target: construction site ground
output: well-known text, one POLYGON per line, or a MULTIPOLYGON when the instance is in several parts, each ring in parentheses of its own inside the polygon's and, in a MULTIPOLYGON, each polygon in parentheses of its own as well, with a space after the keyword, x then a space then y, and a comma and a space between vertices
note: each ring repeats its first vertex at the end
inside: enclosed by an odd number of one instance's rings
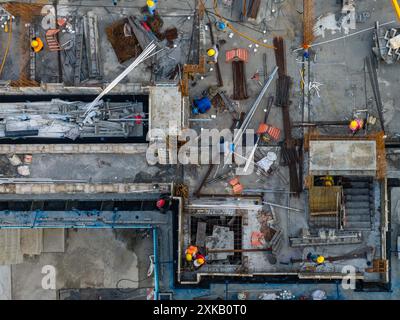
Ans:
MULTIPOLYGON (((271 45, 273 37, 279 35, 285 39, 287 55, 287 73, 293 80, 291 95, 290 116, 292 121, 337 121, 350 120, 355 109, 365 109, 366 99, 374 98, 368 77, 364 81, 364 57, 371 55, 372 29, 376 20, 382 23, 395 22, 395 14, 379 1, 357 1, 357 11, 368 11, 372 15, 368 20, 356 25, 356 35, 347 37, 344 32, 325 30, 325 37, 319 37, 314 41, 309 69, 311 79, 322 84, 318 93, 313 91, 302 115, 303 92, 301 86, 302 50, 295 51, 302 45, 302 0, 287 0, 280 3, 274 16, 267 7, 268 1, 263 1, 257 20, 253 23, 246 23, 247 27, 237 24, 237 28, 258 41, 271 45)), ((56 299, 55 292, 51 290, 44 294, 35 278, 44 264, 60 266, 57 288, 116 288, 118 280, 126 278, 136 281, 145 278, 152 249, 152 237, 141 237, 136 230, 115 231, 107 230, 68 230, 66 237, 66 253, 44 254, 37 258, 25 258, 24 263, 11 267, 12 299, 56 299)), ((169 182, 184 181, 192 194, 196 190, 207 170, 207 166, 185 165, 182 174, 173 166, 148 166, 144 153, 133 155, 107 154, 35 154, 30 169, 32 178, 83 180, 90 182, 169 182)), ((393 250, 391 259, 392 293, 362 293, 342 289, 339 284, 248 284, 211 284, 209 289, 173 289, 173 266, 167 250, 161 255, 161 287, 164 292, 173 291, 175 300, 206 297, 237 298, 238 293, 248 291, 255 300, 263 292, 278 290, 290 290, 297 296, 306 295, 317 289, 325 290, 330 299, 398 299, 400 292, 398 254, 393 250)), ((138 15, 141 7, 136 1, 122 0, 115 7, 110 0, 58 0, 57 5, 58 14, 79 15, 90 10, 99 16, 99 23, 103 77, 102 83, 110 82, 129 65, 120 65, 103 29, 123 17, 138 15)), ((255 45, 237 35, 230 38, 228 32, 214 32, 215 39, 227 41, 221 48, 219 60, 225 90, 230 97, 233 92, 232 65, 225 62, 225 50, 236 48, 247 48, 250 53, 246 73, 249 99, 239 102, 239 109, 247 112, 261 90, 260 83, 250 78, 258 72, 264 84, 262 54, 267 53, 268 74, 275 68, 274 50, 255 45)), ((308 224, 307 199, 304 193, 298 198, 286 195, 267 193, 265 200, 279 205, 301 209, 301 213, 276 208, 284 241, 279 261, 302 257, 303 252, 289 248, 289 237, 298 235, 308 224)), ((180 0, 160 1, 158 10, 166 26, 177 26, 181 37, 176 48, 170 50, 165 58, 165 69, 173 67, 177 61, 185 62, 191 35, 193 1, 180 0)), ((390 66, 382 64, 379 68, 378 75, 384 109, 385 133, 390 137, 397 137, 400 118, 396 104, 400 97, 398 86, 399 64, 390 66)), ((199 131, 208 128, 226 129, 231 126, 232 118, 230 112, 220 112, 214 108, 204 115, 190 115, 194 119, 210 119, 191 122, 191 127, 199 131)), ((47 52, 40 56, 36 73, 38 80, 48 84, 58 80, 59 68, 57 53, 47 52)), ((18 80, 20 58, 18 29, 22 24, 17 19, 17 26, 7 62, 0 80, 18 80)), ((288 185, 275 173, 265 181, 254 173, 239 179, 246 189, 289 189, 288 185)), ((332 255, 349 252, 364 246, 379 246, 379 220, 371 231, 367 231, 362 244, 333 247, 322 253, 332 255)), ((215 72, 207 66, 206 75, 196 75, 196 85, 190 88, 190 98, 200 97, 203 91, 217 83, 215 72)), ((151 73, 146 64, 142 64, 122 82, 147 85, 152 78, 151 73)), ((392 248, 396 248, 400 221, 394 206, 400 199, 399 187, 392 190, 392 248)), ((316 1, 315 16, 339 12, 342 7, 335 1, 316 1)), ((202 188, 204 194, 231 194, 228 178, 202 188)), ((298 271, 296 267, 284 265, 271 267, 261 259, 253 265, 261 264, 264 272, 280 271, 285 272, 298 271)), ((267 123, 283 129, 281 108, 273 106, 267 123)), ((398 154, 391 153, 387 177, 399 177, 398 154)), ((62 56, 61 61, 64 83, 70 87, 73 73, 62 56)), ((264 117, 265 98, 249 126, 255 130, 264 117)), ((379 116, 374 102, 368 104, 369 112, 378 118, 377 124, 369 130, 380 131, 379 116)), ((325 134, 348 134, 347 127, 320 129, 325 134)), ((211 18, 214 23, 213 0, 203 0, 211 18)), ((237 21, 237 16, 231 16, 231 9, 220 6, 221 15, 237 21)), ((4 160, 0 164, 4 171, 17 176, 4 160)), ((366 258, 351 262, 361 268, 366 267, 366 258)), ((288 167, 280 167, 280 173, 289 181, 288 167)), ((275 80, 265 96, 275 95, 275 80)), ((9 271, 0 269, 0 285, 9 271)), ((0 32, 0 43, 7 43, 7 34, 0 32)), ((295 137, 301 137, 300 128, 293 131, 295 137)), ((60 43, 67 41, 67 34, 61 35, 60 43)), ((139 287, 152 285, 146 279, 139 287)), ((255 223, 249 227, 255 230, 260 227, 255 223)), ((206 33, 207 45, 210 45, 210 35, 206 33)), ((128 286, 136 287, 138 283, 128 282, 128 286)), ((225 168, 221 165, 218 172, 222 173, 225 168)), ((366 276, 374 279, 374 273, 366 276)), ((269 150, 280 150, 272 146, 269 150)))

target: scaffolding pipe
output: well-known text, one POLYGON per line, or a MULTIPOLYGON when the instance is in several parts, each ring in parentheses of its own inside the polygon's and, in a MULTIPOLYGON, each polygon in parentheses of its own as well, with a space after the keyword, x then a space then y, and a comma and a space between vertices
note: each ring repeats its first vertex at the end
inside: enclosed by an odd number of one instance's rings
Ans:
POLYGON ((241 138, 244 132, 247 128, 258 106, 263 98, 265 94, 276 74, 278 70, 278 67, 275 67, 275 68, 269 77, 268 80, 261 91, 256 100, 253 104, 251 108, 243 122, 241 127, 238 132, 234 138, 233 143, 234 144, 241 138))
POLYGON ((302 212, 302 210, 295 208, 293 208, 289 207, 276 204, 265 201, 263 201, 263 204, 268 204, 268 205, 276 207, 285 209, 294 211, 298 212, 302 212))
POLYGON ((154 265, 154 300, 158 300, 159 290, 159 273, 158 275, 159 270, 158 263, 159 265, 158 258, 158 232, 157 228, 154 227, 153 230, 153 245, 154 265))

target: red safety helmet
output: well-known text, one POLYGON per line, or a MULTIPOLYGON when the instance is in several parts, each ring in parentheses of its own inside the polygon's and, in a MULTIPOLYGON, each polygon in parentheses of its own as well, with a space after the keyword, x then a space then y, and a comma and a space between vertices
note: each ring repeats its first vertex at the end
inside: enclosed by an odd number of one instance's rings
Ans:
POLYGON ((159 209, 164 207, 166 203, 167 202, 163 199, 159 199, 156 204, 157 208, 159 208, 159 209))

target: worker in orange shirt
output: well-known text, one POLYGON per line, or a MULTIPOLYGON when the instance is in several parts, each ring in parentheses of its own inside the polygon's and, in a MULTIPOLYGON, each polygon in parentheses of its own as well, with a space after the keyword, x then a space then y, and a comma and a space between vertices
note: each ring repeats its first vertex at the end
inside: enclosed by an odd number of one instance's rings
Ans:
POLYGON ((189 262, 194 261, 192 260, 196 259, 196 255, 198 254, 198 250, 199 251, 197 246, 190 245, 186 250, 185 253, 186 257, 186 261, 189 262))
POLYGON ((31 49, 36 53, 40 52, 43 48, 44 46, 42 40, 38 37, 34 37, 31 42, 31 49))

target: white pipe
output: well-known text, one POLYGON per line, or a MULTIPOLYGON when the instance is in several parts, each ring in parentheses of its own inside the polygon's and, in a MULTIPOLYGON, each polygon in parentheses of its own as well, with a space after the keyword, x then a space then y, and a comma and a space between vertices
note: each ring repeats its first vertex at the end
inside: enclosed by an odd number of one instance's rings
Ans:
POLYGON ((263 204, 268 204, 268 205, 277 207, 285 209, 294 211, 299 212, 303 212, 302 210, 294 208, 284 206, 272 203, 265 201, 263 201, 263 204))
POLYGON ((94 101, 90 103, 84 115, 86 116, 82 123, 85 124, 89 121, 90 114, 93 109, 99 102, 102 97, 108 93, 121 81, 138 65, 145 60, 150 57, 150 54, 156 49, 157 45, 152 42, 145 49, 132 63, 130 66, 129 66, 118 76, 98 95, 94 101))

